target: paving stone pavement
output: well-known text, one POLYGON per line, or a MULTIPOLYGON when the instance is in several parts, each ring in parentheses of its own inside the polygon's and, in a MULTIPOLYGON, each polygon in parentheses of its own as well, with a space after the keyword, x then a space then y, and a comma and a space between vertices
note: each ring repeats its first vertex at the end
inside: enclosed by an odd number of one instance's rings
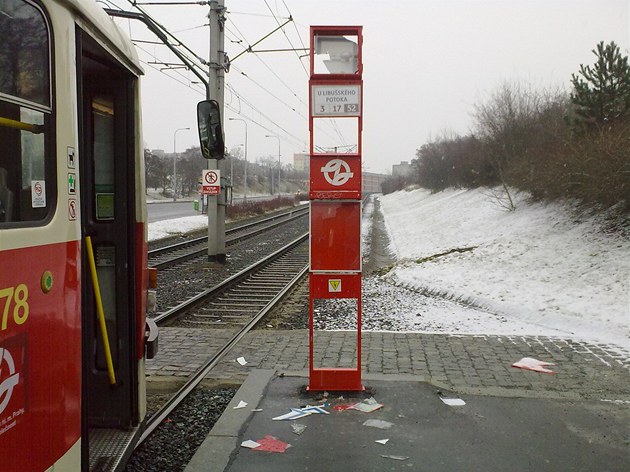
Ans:
MULTIPOLYGON (((630 402, 630 354, 612 346, 552 337, 535 336, 457 335, 414 333, 362 332, 362 375, 410 374, 446 390, 462 393, 544 398, 587 399, 630 402), (550 367, 556 374, 545 374, 510 367, 524 356, 556 364, 550 367)), ((308 330, 256 330, 248 334, 219 364, 208 377, 216 382, 241 383, 252 369, 259 368, 291 373, 308 371, 309 361, 308 330), (244 356, 248 364, 242 367, 235 359, 244 356)), ((231 331, 166 327, 160 330, 160 351, 156 359, 147 361, 147 372, 150 386, 171 379, 180 380, 198 368, 205 358, 220 348, 231 336, 231 331)), ((356 365, 356 332, 318 331, 315 340, 315 367, 346 367, 356 365)))

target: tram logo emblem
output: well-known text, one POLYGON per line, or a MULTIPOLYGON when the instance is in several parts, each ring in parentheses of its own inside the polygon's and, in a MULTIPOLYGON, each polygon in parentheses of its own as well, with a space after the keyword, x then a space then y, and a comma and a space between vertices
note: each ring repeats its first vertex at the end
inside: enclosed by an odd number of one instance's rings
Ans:
POLYGON ((16 373, 14 360, 10 353, 7 349, 0 348, 0 415, 5 410, 10 400, 13 393, 13 390, 19 381, 19 373, 16 373))
POLYGON ((348 182, 354 175, 354 173, 350 171, 350 167, 343 159, 331 159, 325 166, 321 168, 321 171, 324 175, 324 177, 328 183, 334 186, 341 186, 348 182))

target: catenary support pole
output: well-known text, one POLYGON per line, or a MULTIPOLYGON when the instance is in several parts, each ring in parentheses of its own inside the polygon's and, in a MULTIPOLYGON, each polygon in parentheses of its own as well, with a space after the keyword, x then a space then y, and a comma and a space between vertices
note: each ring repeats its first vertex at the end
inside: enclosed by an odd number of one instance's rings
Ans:
MULTIPOLYGON (((209 53, 209 83, 207 99, 216 100, 219 104, 222 116, 224 116, 224 61, 225 57, 224 48, 224 17, 225 11, 224 0, 211 0, 209 15, 210 36, 209 53)), ((225 190, 223 186, 219 195, 208 195, 208 261, 224 263, 226 259, 225 242, 225 190)), ((220 170, 221 161, 214 159, 208 159, 208 169, 220 170)), ((225 172, 220 172, 222 176, 225 172)))

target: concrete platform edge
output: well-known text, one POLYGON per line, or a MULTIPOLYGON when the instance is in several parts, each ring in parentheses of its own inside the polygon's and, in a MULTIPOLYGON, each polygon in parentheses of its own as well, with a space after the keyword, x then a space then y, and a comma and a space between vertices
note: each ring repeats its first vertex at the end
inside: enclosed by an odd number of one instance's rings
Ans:
MULTIPOLYGON (((210 470, 220 472, 224 471, 228 467, 232 453, 239 447, 239 435, 254 413, 250 410, 257 408, 262 400, 269 384, 276 375, 305 378, 305 383, 308 383, 308 371, 286 371, 278 372, 272 369, 254 369, 249 374, 219 419, 184 470, 184 472, 206 472, 210 470), (234 409, 242 401, 247 402, 247 407, 240 409, 234 409)), ((364 374, 361 379, 365 382, 381 380, 416 382, 425 382, 425 377, 411 374, 364 374)))
POLYGON ((242 429, 247 423, 252 414, 251 410, 257 408, 263 397, 269 383, 276 374, 276 370, 266 369, 254 369, 247 377, 219 419, 186 467, 184 472, 191 472, 224 471, 228 465, 232 452, 238 447, 239 435, 242 429), (246 408, 234 409, 242 400, 248 404, 246 408))
MULTIPOLYGON (((304 378, 304 384, 308 384, 308 370, 291 371, 270 369, 252 369, 230 403, 209 434, 199 448, 186 468, 184 472, 205 472, 209 470, 219 472, 228 470, 232 456, 240 446, 239 440, 241 433, 245 430, 256 413, 251 411, 261 406, 272 379, 278 376, 304 378), (242 401, 247 402, 247 408, 233 409, 242 401)), ((477 395, 501 398, 522 398, 577 401, 585 400, 578 395, 568 392, 531 391, 521 388, 481 387, 453 386, 428 376, 408 374, 363 373, 362 382, 366 387, 370 387, 370 381, 413 382, 423 382, 442 390, 463 395, 477 395)))

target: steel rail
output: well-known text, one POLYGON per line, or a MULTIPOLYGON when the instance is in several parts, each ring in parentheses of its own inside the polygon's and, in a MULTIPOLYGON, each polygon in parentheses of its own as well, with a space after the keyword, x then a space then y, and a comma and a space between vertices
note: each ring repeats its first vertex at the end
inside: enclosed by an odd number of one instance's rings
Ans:
MULTIPOLYGON (((284 224, 307 215, 309 210, 298 209, 255 222, 249 223, 227 230, 225 234, 235 234, 247 229, 260 226, 260 228, 241 235, 234 236, 225 242, 229 245, 232 245, 242 241, 253 237, 284 224), (266 225, 265 224, 276 220, 280 220, 275 223, 266 225)), ((207 240, 207 236, 193 239, 149 251, 147 256, 155 258, 165 254, 204 244, 207 240)), ((208 248, 204 248, 186 253, 161 262, 150 263, 150 266, 161 270, 183 262, 206 254, 208 248)))
MULTIPOLYGON (((256 221, 243 224, 226 230, 226 235, 263 224, 269 222, 292 215, 298 212, 300 216, 308 211, 308 206, 306 209, 300 208, 294 209, 281 213, 256 221)), ((153 257, 161 255, 161 254, 201 242, 207 241, 207 236, 196 238, 154 249, 148 250, 148 256, 153 257)))
MULTIPOLYGON (((159 410, 147 421, 146 426, 135 447, 137 447, 156 430, 168 416, 202 381, 206 376, 238 343, 301 279, 308 271, 308 263, 256 314, 215 354, 196 370, 186 382, 166 403, 163 407, 159 410)), ((286 252, 305 241, 309 235, 305 235, 295 240, 284 248, 265 259, 267 260, 273 256, 279 257, 281 251, 286 252)), ((247 269, 227 280, 233 281, 250 269, 247 269)), ((216 287, 207 291, 207 292, 215 291, 216 287)), ((195 297, 198 302, 201 297, 195 297)), ((257 266, 262 265, 258 262, 257 266)))
POLYGON ((302 243, 308 239, 309 234, 305 233, 290 243, 239 272, 231 276, 227 279, 212 287, 203 291, 183 302, 151 318, 155 323, 159 325, 189 309, 201 301, 249 276, 288 251, 302 243))

